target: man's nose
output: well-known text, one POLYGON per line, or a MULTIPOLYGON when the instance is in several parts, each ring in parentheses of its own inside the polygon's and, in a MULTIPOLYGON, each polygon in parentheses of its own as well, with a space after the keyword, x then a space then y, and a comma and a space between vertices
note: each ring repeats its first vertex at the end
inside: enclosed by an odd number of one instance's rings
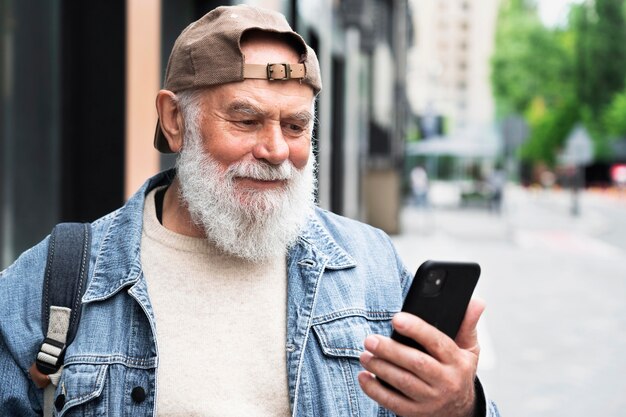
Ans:
POLYGON ((259 135, 258 141, 253 150, 253 156, 257 159, 261 159, 271 164, 276 165, 280 164, 289 158, 289 147, 285 139, 280 125, 276 126, 272 125, 265 127, 259 135))

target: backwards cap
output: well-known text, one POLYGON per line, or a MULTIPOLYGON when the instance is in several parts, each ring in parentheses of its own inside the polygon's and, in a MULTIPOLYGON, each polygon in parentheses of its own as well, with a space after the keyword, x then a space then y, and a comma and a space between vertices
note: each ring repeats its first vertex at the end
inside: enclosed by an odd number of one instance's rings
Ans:
MULTIPOLYGON (((300 35, 294 32, 283 15, 274 11, 247 5, 218 7, 187 27, 178 37, 170 54, 165 77, 164 88, 176 93, 184 90, 208 87, 233 82, 239 82, 248 78, 273 80, 277 82, 290 79, 298 79, 312 88, 316 95, 322 88, 319 64, 315 52, 306 43, 300 35), (241 50, 241 38, 248 30, 257 30, 284 35, 293 43, 300 54, 300 62, 292 63, 248 64, 244 62, 244 56, 241 50)), ((172 152, 157 122, 154 144, 155 148, 164 153, 172 152)))

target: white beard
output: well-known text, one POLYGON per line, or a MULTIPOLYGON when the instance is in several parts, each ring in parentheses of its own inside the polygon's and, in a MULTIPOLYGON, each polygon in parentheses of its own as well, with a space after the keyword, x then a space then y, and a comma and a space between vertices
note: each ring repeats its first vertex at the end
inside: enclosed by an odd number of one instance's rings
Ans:
POLYGON ((201 134, 195 126, 187 126, 183 147, 177 160, 177 173, 180 184, 180 197, 188 209, 195 224, 203 228, 208 239, 226 253, 251 261, 259 261, 286 254, 287 250, 295 243, 301 230, 313 211, 315 182, 314 173, 314 156, 310 154, 308 163, 302 170, 298 170, 288 160, 278 166, 256 161, 242 161, 232 164, 225 171, 214 158, 203 151, 201 134), (262 180, 285 180, 285 187, 271 190, 247 190, 236 187, 234 178, 244 177, 262 180))

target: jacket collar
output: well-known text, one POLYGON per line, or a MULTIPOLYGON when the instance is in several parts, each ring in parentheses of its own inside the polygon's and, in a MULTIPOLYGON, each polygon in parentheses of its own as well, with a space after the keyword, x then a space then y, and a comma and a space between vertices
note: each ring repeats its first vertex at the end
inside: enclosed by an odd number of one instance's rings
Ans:
MULTIPOLYGON (((143 185, 128 201, 125 205, 105 218, 113 217, 106 230, 97 252, 92 270, 92 277, 83 298, 84 303, 101 300, 111 297, 125 287, 135 284, 141 276, 142 272, 140 252, 143 222, 143 209, 146 195, 156 187, 171 183, 176 171, 172 169, 160 173, 146 181, 143 185)), ((311 216, 304 231, 298 241, 299 245, 309 246, 326 260, 325 269, 342 269, 356 266, 356 261, 336 241, 320 221, 316 214, 321 210, 316 207, 316 213, 311 216)), ((295 248, 290 251, 290 255, 297 255, 295 248)), ((97 221, 93 226, 97 228, 97 221)))
POLYGON ((349 268, 356 266, 356 260, 342 248, 331 235, 326 227, 321 223, 317 215, 322 209, 316 208, 316 213, 310 217, 309 221, 300 238, 301 242, 313 247, 327 259, 325 268, 335 270, 349 268))
MULTIPOLYGON (((174 170, 169 170, 160 173, 147 180, 143 185, 128 201, 125 205, 105 218, 113 217, 104 232, 104 237, 99 240, 100 245, 97 252, 93 268, 92 278, 83 298, 83 303, 105 299, 113 295, 122 289, 137 282, 141 275, 141 266, 140 251, 143 223, 143 210, 146 196, 153 188, 170 183, 174 176, 174 170)), ((97 222, 92 226, 97 229, 97 222)))

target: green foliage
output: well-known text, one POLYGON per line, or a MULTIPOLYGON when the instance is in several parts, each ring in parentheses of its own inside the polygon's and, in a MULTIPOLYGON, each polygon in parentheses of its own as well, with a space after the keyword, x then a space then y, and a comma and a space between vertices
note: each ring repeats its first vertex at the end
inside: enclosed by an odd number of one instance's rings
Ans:
POLYGON ((499 116, 504 116, 510 113, 524 113, 535 97, 542 97, 550 105, 562 102, 564 93, 571 91, 574 79, 572 38, 570 33, 549 30, 542 25, 534 8, 519 1, 505 1, 498 20, 495 51, 492 60, 492 84, 499 116))
POLYGON ((623 119, 626 115, 620 97, 625 86, 626 62, 626 37, 625 0, 595 0, 594 2, 582 4, 573 8, 571 16, 571 24, 576 34, 576 51, 577 91, 581 102, 584 106, 583 121, 588 128, 594 141, 596 160, 605 161, 611 158, 611 142, 614 137, 624 134, 623 119))
POLYGON ((571 15, 571 24, 576 37, 576 58, 577 90, 581 102, 588 106, 594 116, 598 116, 612 99, 613 95, 624 88, 626 68, 626 25, 623 0, 596 0, 591 3, 586 3, 573 7, 571 15))
POLYGON ((526 115, 529 122, 531 132, 529 138, 520 149, 520 156, 522 160, 539 162, 542 162, 550 166, 554 166, 559 151, 564 147, 564 143, 567 137, 580 117, 579 105, 575 100, 571 99, 563 102, 550 110, 544 109, 543 111, 539 108, 542 104, 536 101, 530 107, 526 115))
POLYGON ((530 136, 519 152, 520 157, 527 162, 554 164, 566 138, 575 124, 580 121, 586 126, 595 143, 596 158, 600 160, 610 158, 610 141, 612 137, 626 136, 626 49, 626 0, 589 0, 571 7, 568 26, 564 28, 546 28, 539 20, 534 2, 521 0, 502 0, 497 23, 495 50, 492 60, 492 84, 499 118, 503 118, 512 113, 523 114, 530 128, 530 136))
POLYGON ((607 134, 613 137, 626 137, 626 90, 613 96, 613 99, 603 114, 602 120, 604 124, 607 134))

